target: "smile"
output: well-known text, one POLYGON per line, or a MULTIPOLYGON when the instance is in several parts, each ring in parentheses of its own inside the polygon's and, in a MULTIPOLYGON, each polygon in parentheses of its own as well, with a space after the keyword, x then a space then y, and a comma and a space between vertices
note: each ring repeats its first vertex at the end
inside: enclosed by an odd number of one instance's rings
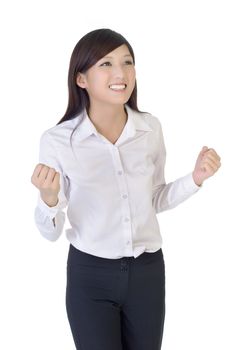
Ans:
POLYGON ((116 85, 118 84, 112 84, 114 85, 110 85, 109 87, 111 90, 118 91, 122 91, 126 89, 127 85, 125 84, 120 84, 116 85))

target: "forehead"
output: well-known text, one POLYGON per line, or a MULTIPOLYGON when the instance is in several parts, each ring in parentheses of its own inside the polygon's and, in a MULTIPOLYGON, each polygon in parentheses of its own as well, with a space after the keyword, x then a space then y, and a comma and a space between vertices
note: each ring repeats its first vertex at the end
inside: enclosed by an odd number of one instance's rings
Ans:
POLYGON ((132 57, 127 46, 124 44, 120 46, 114 50, 110 52, 104 56, 102 56, 106 58, 123 57, 132 57))

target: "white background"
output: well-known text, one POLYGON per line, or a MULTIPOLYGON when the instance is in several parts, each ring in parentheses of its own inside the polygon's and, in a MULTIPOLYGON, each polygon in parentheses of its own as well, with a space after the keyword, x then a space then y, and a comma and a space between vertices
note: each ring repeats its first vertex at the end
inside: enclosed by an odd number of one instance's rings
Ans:
MULTIPOLYGON (((67 104, 67 73, 71 53, 78 40, 89 31, 100 28, 109 28, 121 33, 131 44, 135 52, 138 90, 138 109, 159 115, 162 124, 167 152, 165 174, 167 183, 193 170, 197 156, 203 145, 214 148, 221 157, 222 166, 214 176, 205 181, 202 189, 188 200, 172 210, 158 214, 163 240, 163 249, 166 268, 166 314, 162 350, 233 350, 234 302, 233 268, 234 264, 233 183, 234 52, 234 19, 233 2, 225 0, 167 1, 72 1, 21 1, 3 2, 0 9, 1 57, 0 71, 1 97, 1 239, 0 250, 1 283, 0 314, 1 328, 0 349, 63 350, 75 349, 68 322, 65 307, 66 263, 69 244, 64 233, 58 241, 52 243, 44 239, 34 225, 33 214, 37 199, 37 190, 30 182, 31 175, 38 161, 39 138, 43 131, 56 124, 64 114, 67 104)), ((66 220, 65 228, 70 226, 66 220)))

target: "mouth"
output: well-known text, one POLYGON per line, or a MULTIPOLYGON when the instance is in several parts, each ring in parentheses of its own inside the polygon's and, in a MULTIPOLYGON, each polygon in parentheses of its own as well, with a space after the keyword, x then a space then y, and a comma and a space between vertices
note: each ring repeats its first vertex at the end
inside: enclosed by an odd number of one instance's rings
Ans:
POLYGON ((127 84, 112 84, 108 86, 110 87, 109 88, 114 91, 123 91, 127 88, 127 84))

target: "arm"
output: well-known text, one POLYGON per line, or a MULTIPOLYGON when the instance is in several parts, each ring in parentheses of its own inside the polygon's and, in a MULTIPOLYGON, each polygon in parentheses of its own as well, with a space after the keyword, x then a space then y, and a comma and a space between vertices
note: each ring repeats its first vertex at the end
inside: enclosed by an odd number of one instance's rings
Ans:
POLYGON ((157 154, 155 162, 155 169, 153 177, 152 196, 152 204, 157 214, 158 213, 173 208, 187 199, 193 194, 198 191, 201 187, 196 184, 192 176, 192 172, 184 176, 179 178, 173 182, 166 184, 165 180, 164 171, 166 159, 166 151, 162 129, 160 122, 157 117, 157 135, 156 133, 157 141, 157 154))
POLYGON ((70 188, 69 179, 63 175, 63 171, 59 162, 55 147, 54 148, 52 137, 46 132, 44 132, 41 137, 40 142, 39 158, 39 162, 47 165, 57 170, 60 174, 60 190, 58 194, 58 203, 54 206, 50 206, 45 203, 41 197, 40 193, 39 191, 38 197, 37 204, 34 211, 34 218, 36 226, 43 237, 51 241, 57 240, 62 233, 65 221, 65 214, 63 210, 65 209, 68 203, 69 197, 69 190, 70 188))

